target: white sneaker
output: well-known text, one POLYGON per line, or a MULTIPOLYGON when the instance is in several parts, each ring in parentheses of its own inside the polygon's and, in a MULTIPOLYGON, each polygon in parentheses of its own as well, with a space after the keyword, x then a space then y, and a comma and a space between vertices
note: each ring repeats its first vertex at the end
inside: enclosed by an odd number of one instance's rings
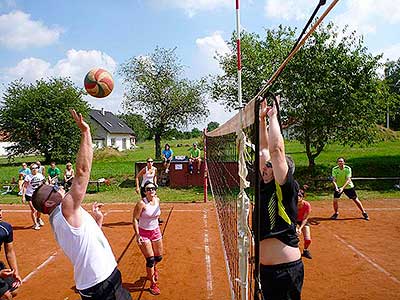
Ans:
POLYGON ((22 191, 18 192, 18 195, 21 196, 22 196, 22 191))
POLYGON ((40 226, 44 226, 45 223, 44 222, 40 217, 39 219, 38 217, 37 222, 40 226))
POLYGON ((166 169, 165 172, 166 173, 168 174, 169 173, 169 169, 166 169))
POLYGON ((40 230, 40 228, 41 228, 39 224, 36 224, 31 227, 35 230, 40 230))

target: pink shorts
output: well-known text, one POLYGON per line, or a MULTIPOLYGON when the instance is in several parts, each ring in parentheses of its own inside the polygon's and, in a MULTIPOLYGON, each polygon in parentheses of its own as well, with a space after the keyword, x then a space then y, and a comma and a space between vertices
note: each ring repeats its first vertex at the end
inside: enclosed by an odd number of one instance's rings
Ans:
POLYGON ((139 234, 142 238, 145 243, 150 242, 154 242, 162 239, 162 236, 160 228, 158 226, 157 228, 153 230, 149 230, 143 229, 139 227, 139 234))

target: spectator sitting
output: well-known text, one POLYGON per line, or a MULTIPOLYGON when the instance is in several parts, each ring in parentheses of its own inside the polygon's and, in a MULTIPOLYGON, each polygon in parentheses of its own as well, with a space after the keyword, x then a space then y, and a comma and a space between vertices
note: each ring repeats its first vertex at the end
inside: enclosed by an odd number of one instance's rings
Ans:
POLYGON ((74 168, 73 170, 72 165, 69 161, 66 165, 66 168, 64 172, 64 176, 63 185, 65 190, 68 191, 70 188, 72 184, 73 179, 75 175, 74 172, 74 168))
POLYGON ((171 149, 169 143, 165 144, 165 148, 162 152, 163 164, 165 168, 165 172, 167 173, 169 172, 169 168, 173 155, 173 150, 171 149))
POLYGON ((53 160, 50 164, 50 167, 47 172, 48 174, 48 183, 53 185, 58 184, 60 174, 61 174, 60 170, 57 166, 56 168, 56 164, 53 160))
POLYGON ((193 143, 193 147, 189 149, 190 154, 189 161, 189 173, 192 174, 193 174, 193 163, 196 162, 197 162, 197 174, 201 174, 200 173, 201 164, 200 149, 197 148, 197 144, 195 143, 193 143))

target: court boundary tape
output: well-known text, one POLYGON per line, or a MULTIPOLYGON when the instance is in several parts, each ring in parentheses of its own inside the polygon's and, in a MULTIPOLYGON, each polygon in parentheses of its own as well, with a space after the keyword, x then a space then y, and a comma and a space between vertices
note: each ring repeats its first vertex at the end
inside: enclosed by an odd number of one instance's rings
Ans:
POLYGON ((207 299, 213 299, 213 290, 212 277, 211 260, 209 242, 208 220, 208 213, 206 209, 203 210, 204 231, 204 247, 205 255, 206 275, 207 295, 207 299))
POLYGON ((22 279, 22 283, 26 282, 27 281, 37 273, 39 272, 39 270, 43 268, 53 260, 54 260, 57 255, 57 251, 51 255, 41 264, 32 271, 26 276, 22 279))
POLYGON ((393 275, 385 269, 375 262, 369 257, 365 254, 363 253, 354 246, 352 245, 343 238, 342 238, 336 234, 333 234, 335 238, 341 242, 355 253, 363 258, 374 267, 379 271, 384 274, 388 276, 391 280, 398 284, 400 284, 400 280, 398 279, 393 275))

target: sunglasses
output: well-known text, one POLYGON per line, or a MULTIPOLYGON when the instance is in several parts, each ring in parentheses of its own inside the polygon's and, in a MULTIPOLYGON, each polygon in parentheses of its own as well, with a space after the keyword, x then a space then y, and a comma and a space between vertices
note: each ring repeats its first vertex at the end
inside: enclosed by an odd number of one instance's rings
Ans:
POLYGON ((60 189, 61 188, 57 185, 53 185, 51 190, 47 197, 43 203, 47 202, 51 196, 52 193, 55 193, 59 191, 60 189))
POLYGON ((268 168, 272 168, 272 163, 269 161, 265 163, 265 166, 268 168))
POLYGON ((153 163, 153 161, 147 161, 147 163, 153 163))
POLYGON ((156 191, 156 187, 149 187, 144 190, 148 191, 156 191))

